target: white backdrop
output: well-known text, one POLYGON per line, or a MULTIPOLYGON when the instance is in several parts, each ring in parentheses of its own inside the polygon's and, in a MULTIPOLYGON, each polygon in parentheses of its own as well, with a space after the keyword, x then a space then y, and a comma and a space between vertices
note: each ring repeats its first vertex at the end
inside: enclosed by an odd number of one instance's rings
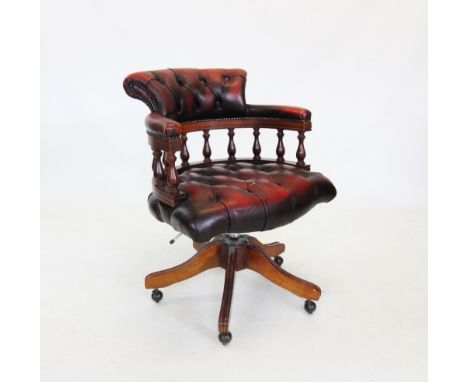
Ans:
MULTIPOLYGON (((127 97, 122 88, 123 78, 130 72, 171 67, 241 67, 248 71, 246 96, 249 103, 298 105, 309 108, 313 115, 313 130, 306 138, 307 160, 314 170, 324 172, 335 184, 341 202, 390 205, 409 204, 425 205, 427 177, 426 91, 427 81, 426 4, 424 0, 363 0, 291 1, 241 0, 229 2, 209 1, 78 0, 72 1, 44 0, 42 6, 41 62, 42 144, 42 199, 65 200, 70 196, 80 198, 114 198, 118 200, 143 198, 150 190, 150 151, 147 146, 143 120, 148 111, 145 104, 127 97)), ((212 141, 213 157, 225 155, 227 138, 214 136, 212 141)), ((251 135, 238 134, 237 146, 248 153, 252 143, 251 135)), ((274 137, 261 135, 265 155, 274 151, 274 137)), ((193 159, 201 152, 200 137, 192 139, 191 152, 193 159)), ((294 154, 296 146, 295 137, 288 136, 287 153, 294 154)))
MULTIPOLYGON (((43 0, 41 28, 41 353, 43 380, 48 382, 157 380, 162 381, 194 381, 294 381, 341 382, 421 382, 426 380, 427 160, 427 88, 427 6, 424 0, 288 0, 187 1, 125 0, 43 0), (164 300, 156 307, 143 287, 144 274, 184 262, 193 252, 190 240, 181 238, 174 247, 167 244, 174 232, 168 225, 159 223, 147 211, 146 198, 151 189, 151 152, 147 144, 144 122, 148 107, 124 94, 121 81, 131 72, 171 67, 239 67, 248 71, 246 94, 248 103, 297 105, 311 109, 314 128, 306 137, 307 163, 333 180, 339 195, 330 204, 323 204, 289 226, 257 234, 262 242, 281 240, 286 244, 284 269, 321 285, 323 295, 312 318, 303 311, 301 300, 250 272, 238 272, 231 323, 233 341, 223 350, 217 340, 216 323, 223 283, 223 271, 214 270, 164 290, 164 300)), ((225 156, 227 138, 223 132, 214 132, 211 141, 213 158, 225 156)), ((277 142, 273 132, 261 134, 262 156, 272 156, 277 142)), ((248 155, 253 141, 250 132, 236 133, 238 152, 248 155)), ((188 136, 192 158, 201 158, 201 136, 188 136)), ((286 135, 286 157, 294 157, 297 141, 295 135, 286 135)))

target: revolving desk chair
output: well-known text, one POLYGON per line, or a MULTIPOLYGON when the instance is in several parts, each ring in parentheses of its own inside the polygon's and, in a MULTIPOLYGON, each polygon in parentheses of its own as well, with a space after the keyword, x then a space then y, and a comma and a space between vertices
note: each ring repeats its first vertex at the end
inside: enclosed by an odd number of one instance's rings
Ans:
POLYGON ((305 310, 312 314, 322 291, 317 285, 294 276, 281 268, 283 260, 280 256, 286 246, 278 242, 263 244, 246 233, 268 230, 291 223, 319 203, 331 201, 336 195, 336 190, 332 183, 320 173, 310 171, 310 166, 304 162, 306 154, 304 145, 305 133, 311 129, 311 112, 300 107, 249 105, 245 99, 246 71, 239 69, 167 69, 130 74, 124 81, 124 89, 129 96, 143 101, 151 110, 145 121, 148 138, 153 154, 153 188, 148 200, 150 210, 156 219, 169 224, 177 231, 191 238, 197 253, 187 261, 175 267, 146 275, 145 288, 153 289, 152 299, 159 303, 164 295, 159 289, 185 280, 211 268, 220 267, 225 268, 225 281, 218 326, 220 341, 225 345, 231 341, 232 336, 229 330, 229 319, 235 272, 245 269, 253 270, 277 285, 305 299, 305 310), (227 129, 227 159, 215 160, 211 159, 210 130, 227 129), (252 157, 243 159, 236 157, 235 129, 253 129, 252 157), (261 156, 260 129, 275 129, 277 133, 276 159, 266 159, 261 156), (204 142, 202 150, 203 162, 189 163, 190 155, 187 145, 188 133, 202 132, 204 142), (284 131, 296 131, 298 139, 295 162, 285 161, 284 131), (180 151, 180 165, 176 166, 176 155, 180 151))

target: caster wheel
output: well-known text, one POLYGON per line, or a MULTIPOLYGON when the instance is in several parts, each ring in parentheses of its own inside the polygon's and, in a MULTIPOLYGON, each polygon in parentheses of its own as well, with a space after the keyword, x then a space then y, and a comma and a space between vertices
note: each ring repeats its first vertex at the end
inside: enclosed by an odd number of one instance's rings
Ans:
POLYGON ((279 266, 281 266, 282 265, 284 260, 283 259, 282 257, 278 255, 279 256, 275 256, 274 258, 274 262, 279 266))
POLYGON ((316 304, 311 300, 306 300, 304 305, 304 309, 305 309, 307 313, 312 314, 316 309, 316 304))
POLYGON ((163 296, 163 294, 160 290, 156 289, 154 289, 151 296, 152 300, 158 303, 162 300, 163 296))
POLYGON ((218 337, 220 341, 223 345, 227 345, 231 340, 232 339, 232 335, 231 332, 227 332, 225 333, 219 333, 219 335, 218 337))

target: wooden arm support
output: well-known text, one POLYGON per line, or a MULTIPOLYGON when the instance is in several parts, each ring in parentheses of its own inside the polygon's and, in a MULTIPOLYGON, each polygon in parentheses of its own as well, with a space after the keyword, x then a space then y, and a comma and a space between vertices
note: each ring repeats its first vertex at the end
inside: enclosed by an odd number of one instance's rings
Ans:
POLYGON ((179 190, 178 186, 180 182, 179 175, 176 166, 176 152, 181 151, 183 144, 181 137, 176 137, 168 139, 161 136, 155 136, 149 135, 148 138, 153 154, 153 161, 152 165, 153 175, 153 191, 161 201, 173 207, 177 205, 188 196, 179 190))
POLYGON ((283 140, 284 130, 296 131, 298 135, 298 146, 296 152, 297 161, 294 165, 305 170, 310 170, 304 161, 306 155, 304 146, 305 132, 311 130, 311 122, 306 120, 279 118, 256 117, 212 119, 179 123, 153 112, 148 115, 146 121, 149 143, 153 152, 153 191, 161 201, 173 207, 181 203, 188 196, 179 190, 179 173, 190 166, 189 161, 190 156, 187 146, 187 133, 202 131, 204 140, 203 149, 203 164, 208 165, 212 163, 211 156, 212 151, 209 142, 210 130, 227 129, 229 140, 227 147, 228 161, 236 161, 236 147, 234 142, 235 128, 249 128, 253 129, 254 142, 252 148, 253 155, 252 162, 257 163, 274 162, 284 164, 293 164, 284 160, 285 150, 283 140), (276 129, 278 140, 276 151, 277 156, 276 160, 266 160, 261 158, 260 132, 261 128, 276 129), (180 156, 182 161, 180 169, 176 167, 176 154, 180 150, 180 156))
MULTIPOLYGON (((262 149, 260 143, 260 130, 265 128, 277 130, 278 143, 276 149, 277 159, 272 161, 278 163, 286 163, 284 158, 285 154, 285 148, 283 140, 285 130, 294 131, 298 132, 298 146, 296 152, 297 163, 294 166, 308 170, 309 166, 305 164, 304 159, 306 154, 304 144, 305 132, 310 131, 312 126, 310 120, 304 119, 280 118, 286 112, 283 106, 283 114, 277 114, 280 117, 271 117, 257 116, 211 119, 182 122, 180 126, 183 144, 181 157, 182 159, 182 167, 190 166, 188 161, 189 155, 186 143, 187 139, 186 134, 202 130, 204 142, 202 154, 204 158, 203 163, 212 163, 211 156, 211 150, 209 139, 211 130, 215 130, 224 129, 228 130, 228 135, 229 139, 227 147, 228 161, 236 161, 236 147, 234 141, 235 129, 242 128, 248 128, 253 129, 254 142, 252 148, 254 162, 258 162, 262 161, 261 154, 262 149)), ((304 114, 306 118, 311 116, 305 112, 311 113, 304 109, 290 107, 290 113, 295 113, 299 115, 304 114)))

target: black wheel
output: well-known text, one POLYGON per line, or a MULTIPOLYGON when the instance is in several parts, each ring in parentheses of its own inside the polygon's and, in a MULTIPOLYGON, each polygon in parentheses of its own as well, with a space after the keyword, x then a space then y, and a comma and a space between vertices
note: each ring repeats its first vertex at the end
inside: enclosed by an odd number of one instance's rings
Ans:
POLYGON ((316 309, 316 303, 311 300, 306 300, 304 305, 304 309, 305 309, 307 313, 312 314, 316 309))
POLYGON ((163 294, 160 290, 156 289, 154 289, 151 296, 152 300, 158 303, 162 300, 163 296, 163 294))
POLYGON ((281 266, 282 265, 284 260, 283 259, 282 257, 278 255, 279 256, 275 256, 274 258, 274 262, 279 266, 281 266))
POLYGON ((232 339, 232 335, 231 332, 227 332, 225 333, 219 333, 219 335, 218 337, 220 341, 223 345, 227 345, 231 340, 232 339))

